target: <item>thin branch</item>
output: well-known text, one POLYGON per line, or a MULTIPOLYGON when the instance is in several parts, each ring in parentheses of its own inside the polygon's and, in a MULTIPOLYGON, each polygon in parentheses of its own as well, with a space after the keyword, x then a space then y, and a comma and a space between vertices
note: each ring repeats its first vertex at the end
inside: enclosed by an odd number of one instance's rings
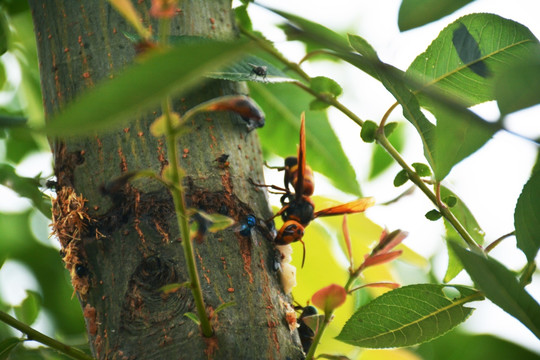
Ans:
POLYGON ((0 311, 0 321, 1 321, 25 334, 29 340, 33 340, 45 345, 78 360, 94 360, 96 359, 76 348, 69 346, 54 339, 36 330, 24 323, 23 323, 4 312, 0 311))
POLYGON ((502 236, 492 242, 492 243, 485 247, 484 251, 486 254, 490 252, 492 250, 500 243, 505 239, 507 238, 515 235, 515 230, 502 236))

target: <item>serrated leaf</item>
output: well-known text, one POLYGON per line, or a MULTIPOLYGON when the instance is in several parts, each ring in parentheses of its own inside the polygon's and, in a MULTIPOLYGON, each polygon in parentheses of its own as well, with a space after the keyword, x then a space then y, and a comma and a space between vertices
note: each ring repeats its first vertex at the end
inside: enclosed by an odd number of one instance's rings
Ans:
POLYGON ((235 81, 252 81, 264 83, 276 83, 297 81, 293 78, 292 78, 276 67, 262 58, 250 55, 242 57, 233 63, 217 71, 211 71, 206 76, 216 79, 235 81), (266 75, 257 75, 253 70, 257 67, 262 67, 265 69, 266 75))
POLYGON ((224 65, 240 55, 247 49, 247 44, 240 42, 210 42, 212 43, 181 44, 169 49, 156 50, 146 55, 144 59, 128 68, 113 79, 105 81, 88 90, 67 106, 47 123, 45 130, 49 135, 83 135, 119 124, 135 114, 139 113, 159 104, 166 95, 179 95, 196 85, 207 72, 224 65))
POLYGON ((518 199, 515 210, 514 217, 517 245, 525 254, 529 262, 533 262, 537 254, 540 247, 540 172, 535 172, 525 185, 518 199))
MULTIPOLYGON (((459 197, 447 188, 442 185, 440 193, 443 199, 450 197, 454 197, 456 200, 456 204, 451 209, 453 214, 473 238, 477 244, 482 245, 484 242, 484 232, 469 209, 459 197)), ((448 221, 445 218, 444 222, 446 233, 445 238, 448 250, 448 254, 449 260, 448 265, 444 279, 444 282, 448 282, 454 278, 463 268, 461 262, 457 259, 452 247, 450 245, 451 243, 460 244, 464 244, 464 240, 448 221)))
POLYGON ((19 306, 14 307, 14 311, 17 318, 22 322, 30 326, 36 319, 41 309, 41 296, 37 293, 33 291, 27 290, 27 296, 19 306))
POLYGON ((466 250, 460 246, 451 243, 452 248, 478 288, 482 290, 487 298, 502 309, 520 321, 538 338, 540 338, 540 306, 536 301, 519 283, 512 272, 503 265, 492 258, 483 256, 466 250))
POLYGON ((23 342, 23 340, 14 337, 10 337, 10 338, 5 339, 0 342, 0 360, 7 360, 11 352, 18 344, 23 342))
POLYGON ((409 346, 425 342, 442 335, 463 322, 469 317, 473 309, 464 306, 465 303, 481 298, 476 291, 464 286, 449 286, 433 284, 415 284, 396 289, 386 293, 360 308, 345 325, 337 339, 356 346, 371 348, 380 348, 409 346), (443 292, 447 287, 457 291, 459 296, 450 298, 443 292))
MULTIPOLYGON (((289 84, 274 84, 266 86, 256 83, 250 83, 250 93, 252 97, 263 109, 266 115, 266 126, 258 131, 264 152, 276 154, 284 158, 297 153, 297 140, 291 140, 291 134, 299 134, 300 114, 307 108, 312 97, 300 89, 289 84)), ((306 130, 307 162, 315 172, 319 172, 329 178, 333 185, 345 192, 357 195, 361 194, 354 170, 344 152, 337 137, 331 127, 326 113, 307 111, 306 116, 306 130)), ((297 139, 296 135, 293 139, 297 139)))
POLYGON ((452 13, 460 8, 473 1, 474 0, 438 0, 434 2, 430 0, 402 0, 398 16, 398 24, 400 31, 406 31, 426 24, 432 22, 452 13))
POLYGON ((438 89, 443 94, 459 101, 465 105, 470 106, 494 99, 494 82, 498 74, 513 63, 526 56, 538 46, 538 41, 526 27, 518 23, 493 14, 470 14, 460 18, 445 28, 425 51, 416 58, 408 69, 407 74, 434 88, 438 89), (466 63, 458 56, 463 50, 456 50, 453 40, 456 31, 460 31, 464 27, 478 47, 479 55, 476 59, 466 57, 466 63), (481 76, 473 72, 469 66, 484 62, 487 71, 494 76, 481 76))

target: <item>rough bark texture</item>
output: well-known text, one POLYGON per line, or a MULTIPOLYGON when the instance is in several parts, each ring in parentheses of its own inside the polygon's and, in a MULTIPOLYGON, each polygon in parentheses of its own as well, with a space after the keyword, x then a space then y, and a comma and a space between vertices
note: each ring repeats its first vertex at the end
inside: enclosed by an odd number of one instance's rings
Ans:
MULTIPOLYGON (((93 354, 100 359, 297 359, 303 357, 296 332, 290 334, 281 300, 285 298, 273 268, 273 246, 264 227, 255 227, 250 238, 242 236, 232 229, 209 235, 203 242, 194 244, 206 304, 210 313, 222 303, 235 301, 236 305, 212 316, 215 336, 209 339, 203 338, 198 327, 183 314, 195 311, 191 294, 185 287, 166 296, 157 289, 168 283, 188 281, 171 195, 158 181, 141 179, 114 189, 113 196, 102 195, 102 185, 129 171, 152 169, 160 174, 167 162, 165 142, 150 135, 149 125, 160 114, 156 111, 140 115, 123 128, 113 132, 74 139, 52 140, 58 184, 58 199, 55 205, 55 226, 64 251, 63 255, 83 309, 93 354)), ((121 31, 134 32, 106 1, 31 0, 38 49, 45 109, 48 117, 86 89, 107 78, 111 78, 134 59, 135 51, 121 31)), ((237 115, 212 114, 192 121, 192 132, 179 138, 180 164, 187 175, 185 185, 188 205, 210 212, 221 212, 241 222, 248 213, 264 219, 271 215, 264 193, 250 185, 248 179, 262 180, 262 158, 256 130, 247 135, 245 124, 237 115), (214 159, 228 153, 230 166, 222 166, 214 159)), ((233 17, 228 0, 196 1, 179 2, 180 12, 173 22, 172 34, 202 35, 215 38, 229 38, 235 36, 233 17)), ((239 85, 227 82, 211 82, 188 96, 174 101, 174 110, 181 114, 199 102, 224 94, 246 93, 239 85)), ((148 12, 150 1, 139 0, 134 3, 145 22, 150 23, 148 12)))

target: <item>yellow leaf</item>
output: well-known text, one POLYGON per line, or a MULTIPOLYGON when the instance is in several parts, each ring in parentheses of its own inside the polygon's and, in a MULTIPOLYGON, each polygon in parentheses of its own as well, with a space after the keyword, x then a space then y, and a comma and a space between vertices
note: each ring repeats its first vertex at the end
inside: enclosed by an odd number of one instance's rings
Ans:
POLYGON ((410 351, 405 349, 370 349, 362 352, 361 355, 356 360, 422 360, 422 358, 410 351))

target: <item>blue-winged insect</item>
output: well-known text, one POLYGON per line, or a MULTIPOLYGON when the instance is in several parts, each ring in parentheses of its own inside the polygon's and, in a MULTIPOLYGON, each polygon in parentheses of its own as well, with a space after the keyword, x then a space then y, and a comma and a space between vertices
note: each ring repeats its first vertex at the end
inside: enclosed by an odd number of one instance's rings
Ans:
POLYGON ((256 226, 257 222, 257 220, 255 216, 250 214, 246 216, 245 221, 240 225, 240 229, 239 231, 240 235, 245 236, 249 236, 251 233, 252 228, 256 226))

